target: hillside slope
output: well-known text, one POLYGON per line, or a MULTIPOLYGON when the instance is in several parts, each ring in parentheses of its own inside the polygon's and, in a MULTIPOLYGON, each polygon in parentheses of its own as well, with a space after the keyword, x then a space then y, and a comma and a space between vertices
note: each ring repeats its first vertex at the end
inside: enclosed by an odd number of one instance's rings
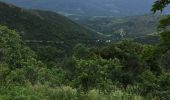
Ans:
POLYGON ((65 40, 72 39, 76 39, 76 38, 80 39, 91 38, 96 36, 97 38, 97 34, 94 32, 88 30, 77 24, 65 17, 58 14, 52 12, 44 11, 30 10, 24 9, 10 5, 0 2, 0 23, 1 25, 5 25, 13 29, 15 29, 21 33, 22 33, 24 39, 39 40, 58 40, 58 36, 59 37, 65 40))
MULTIPOLYGON (((122 37, 120 36, 123 35, 123 37, 134 38, 141 36, 142 36, 146 35, 151 34, 157 31, 157 27, 159 23, 159 19, 161 18, 161 15, 157 14, 159 15, 146 14, 146 15, 133 16, 120 18, 108 17, 98 17, 78 18, 74 20, 76 21, 83 25, 96 31, 100 32, 114 38, 122 37)), ((72 18, 74 19, 74 15, 72 18)))

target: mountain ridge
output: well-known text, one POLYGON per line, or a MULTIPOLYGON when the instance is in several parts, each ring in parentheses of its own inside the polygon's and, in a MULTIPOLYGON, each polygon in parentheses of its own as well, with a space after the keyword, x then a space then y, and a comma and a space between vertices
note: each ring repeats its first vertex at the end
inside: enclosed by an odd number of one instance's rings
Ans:
POLYGON ((9 2, 17 5, 23 7, 30 8, 43 9, 58 12, 60 12, 65 15, 68 16, 71 14, 76 15, 80 15, 87 16, 85 15, 92 16, 125 16, 142 14, 150 12, 151 6, 154 1, 154 0, 132 0, 93 0, 60 0, 47 0, 49 1, 43 0, 21 0, 0 0, 2 1, 9 2))
POLYGON ((74 20, 84 26, 92 29, 98 32, 102 33, 111 37, 116 38, 118 37, 121 38, 120 33, 124 33, 124 38, 134 38, 142 36, 151 34, 157 31, 157 27, 159 23, 158 19, 160 19, 164 16, 160 14, 144 14, 146 15, 141 15, 125 17, 120 18, 112 17, 75 17, 77 16, 70 17, 74 20))
POLYGON ((61 38, 90 38, 94 35, 98 36, 97 35, 96 33, 90 30, 86 29, 80 25, 65 17, 56 13, 48 11, 34 10, 32 10, 20 8, 10 4, 11 5, 5 4, 7 3, 0 2, 0 24, 5 25, 11 28, 15 29, 21 33, 25 39, 33 39, 35 38, 39 40, 40 39, 45 39, 49 36, 49 40, 55 40, 54 36, 58 36, 61 38), (31 35, 33 36, 30 36, 31 35), (44 35, 46 36, 43 36, 44 35))

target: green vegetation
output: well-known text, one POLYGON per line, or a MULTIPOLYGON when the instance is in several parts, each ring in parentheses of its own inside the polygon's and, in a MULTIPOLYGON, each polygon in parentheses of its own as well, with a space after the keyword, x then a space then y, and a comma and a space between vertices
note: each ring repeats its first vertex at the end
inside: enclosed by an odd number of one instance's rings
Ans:
POLYGON ((106 35, 109 35, 111 39, 116 39, 114 40, 120 39, 122 38, 121 34, 125 35, 122 37, 125 38, 134 38, 151 34, 157 31, 157 27, 159 23, 159 19, 161 19, 162 15, 158 14, 157 15, 149 14, 145 14, 147 15, 142 15, 126 17, 121 18, 107 17, 96 17, 78 18, 81 19, 76 22, 78 22, 82 25, 86 27, 90 28, 98 32, 100 32, 106 35))
POLYGON ((28 87, 30 86, 24 87, 16 86, 0 87, 0 99, 5 100, 25 100, 143 100, 145 99, 140 96, 135 94, 124 92, 119 90, 109 93, 111 94, 106 94, 102 93, 97 90, 92 90, 85 94, 78 92, 77 90, 70 87, 65 87, 51 88, 44 86, 39 85, 41 86, 28 87))
MULTIPOLYGON (((58 49, 60 47, 53 48, 52 45, 47 46, 41 45, 37 43, 33 46, 38 46, 38 50, 35 53, 34 49, 29 47, 33 47, 27 44, 23 41, 23 37, 19 33, 14 30, 12 30, 5 26, 0 26, 0 100, 170 100, 170 63, 169 65, 170 58, 170 39, 168 26, 169 24, 169 15, 160 21, 161 32, 159 32, 160 36, 160 42, 154 45, 138 43, 131 40, 124 40, 112 43, 99 47, 95 45, 91 46, 80 43, 75 45, 73 49, 69 52, 70 54, 66 56, 60 55, 62 51, 58 49), (59 56, 63 59, 55 59, 54 61, 55 56, 59 56)), ((15 7, 11 6, 11 7, 15 9, 15 7)))
POLYGON ((29 48, 25 45, 18 33, 3 26, 0 26, 0 30, 1 36, 0 40, 1 42, 1 70, 0 79, 1 77, 0 98, 3 99, 12 99, 16 100, 20 99, 33 100, 42 100, 40 99, 49 100, 115 100, 113 99, 123 100, 139 100, 155 98, 163 100, 167 100, 169 97, 170 88, 169 90, 170 81, 170 77, 169 71, 159 65, 153 58, 155 57, 154 53, 157 48, 153 46, 145 45, 126 40, 116 43, 110 45, 102 48, 87 48, 80 44, 75 47, 72 57, 70 57, 68 61, 64 63, 65 68, 49 66, 47 66, 37 59, 36 54, 29 48), (153 66, 154 64, 158 64, 157 66, 153 66))

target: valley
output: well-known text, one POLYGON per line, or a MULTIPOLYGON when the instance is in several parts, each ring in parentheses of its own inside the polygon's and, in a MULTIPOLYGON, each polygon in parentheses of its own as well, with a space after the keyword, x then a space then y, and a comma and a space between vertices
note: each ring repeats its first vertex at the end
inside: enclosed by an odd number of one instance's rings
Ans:
POLYGON ((151 14, 145 14, 147 15, 142 15, 127 17, 120 18, 112 17, 86 17, 70 16, 71 19, 74 20, 80 24, 90 29, 92 29, 96 31, 104 34, 114 38, 120 38, 122 37, 121 34, 123 35, 123 38, 135 38, 135 37, 147 35, 155 33, 157 31, 157 27, 159 23, 159 21, 157 21, 163 17, 163 16, 159 14, 155 15, 151 14))

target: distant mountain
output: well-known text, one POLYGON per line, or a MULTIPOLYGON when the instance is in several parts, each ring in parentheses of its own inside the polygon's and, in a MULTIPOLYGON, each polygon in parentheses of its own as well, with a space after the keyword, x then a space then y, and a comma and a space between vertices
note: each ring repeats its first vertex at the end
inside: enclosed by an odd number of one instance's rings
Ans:
POLYGON ((13 29, 15 29, 21 33, 22 33, 24 39, 28 39, 45 40, 53 40, 60 39, 57 37, 59 37, 65 40, 74 39, 83 39, 88 38, 88 39, 96 36, 97 38, 97 34, 94 32, 90 30, 86 29, 78 24, 59 14, 47 11, 34 10, 30 10, 17 7, 13 5, 10 5, 0 2, 0 23, 1 25, 5 25, 13 29))
POLYGON ((159 23, 159 19, 161 19, 161 16, 164 16, 159 14, 152 15, 154 14, 146 14, 144 15, 133 16, 120 18, 110 17, 78 17, 72 16, 71 18, 76 21, 85 26, 86 27, 90 28, 96 31, 104 34, 111 37, 112 39, 124 37, 125 38, 134 38, 146 35, 151 34, 157 31, 157 27, 159 23))
POLYGON ((67 16, 71 15, 88 16, 129 16, 145 14, 150 12, 151 6, 155 0, 0 0, 1 1, 9 2, 17 5, 22 7, 44 9, 59 12, 67 16))

